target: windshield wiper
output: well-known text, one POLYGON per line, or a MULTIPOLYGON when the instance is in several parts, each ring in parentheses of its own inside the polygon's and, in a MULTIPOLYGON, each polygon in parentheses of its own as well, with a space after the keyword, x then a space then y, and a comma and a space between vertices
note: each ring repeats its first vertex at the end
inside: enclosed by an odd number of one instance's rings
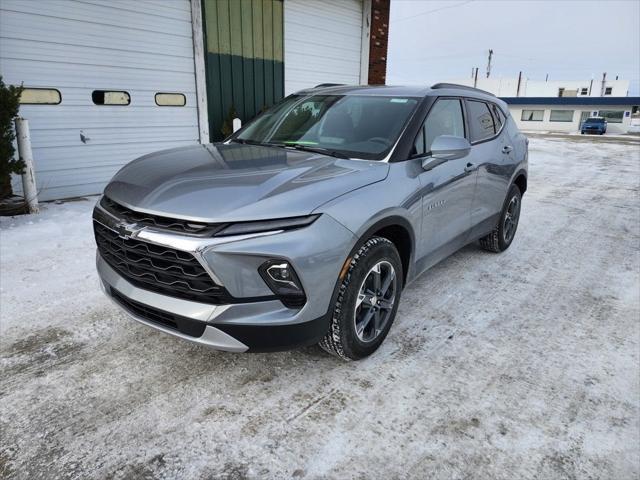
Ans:
POLYGON ((286 143, 281 146, 298 150, 305 151, 322 154, 342 159, 349 159, 348 156, 340 152, 320 147, 315 147, 303 144, 293 143, 286 143))
POLYGON ((273 143, 265 142, 261 142, 253 140, 237 138, 234 138, 229 141, 236 143, 251 145, 263 146, 276 147, 282 147, 280 146, 282 145, 273 143))

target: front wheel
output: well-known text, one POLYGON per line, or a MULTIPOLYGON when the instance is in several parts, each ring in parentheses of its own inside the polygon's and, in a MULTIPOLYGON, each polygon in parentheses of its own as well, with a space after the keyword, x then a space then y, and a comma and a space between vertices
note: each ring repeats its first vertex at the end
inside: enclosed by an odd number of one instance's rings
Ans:
POLYGON ((479 240, 479 243, 482 248, 489 251, 498 253, 507 249, 513 241, 519 222, 522 199, 521 193, 517 185, 512 185, 508 193, 497 225, 492 232, 479 240))
POLYGON ((330 327, 328 332, 319 344, 324 350, 345 360, 358 360, 370 355, 381 345, 388 333, 396 314, 401 294, 403 276, 401 259, 394 244, 384 237, 372 237, 361 246, 350 262, 349 267, 339 287, 338 296, 334 309, 330 327))

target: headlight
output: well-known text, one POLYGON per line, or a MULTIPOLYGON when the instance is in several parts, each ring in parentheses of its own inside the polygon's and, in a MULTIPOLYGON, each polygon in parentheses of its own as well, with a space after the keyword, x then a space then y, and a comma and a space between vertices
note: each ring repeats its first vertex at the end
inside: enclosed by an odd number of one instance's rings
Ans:
POLYGON ((296 217, 272 220, 261 221, 241 222, 232 224, 216 233, 216 236, 220 236, 241 235, 261 232, 283 230, 290 230, 305 227, 313 223, 321 214, 316 214, 302 217, 296 217))
POLYGON ((261 265, 258 270, 262 278, 269 287, 288 308, 298 308, 304 305, 306 301, 306 297, 300 281, 294 269, 287 261, 279 259, 272 259, 261 265))

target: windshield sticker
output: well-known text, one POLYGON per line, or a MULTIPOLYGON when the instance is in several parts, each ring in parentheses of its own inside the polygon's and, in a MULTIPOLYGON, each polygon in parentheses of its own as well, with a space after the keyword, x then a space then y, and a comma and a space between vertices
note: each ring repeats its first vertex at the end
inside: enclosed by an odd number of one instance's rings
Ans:
POLYGON ((393 98, 389 101, 392 103, 407 103, 408 101, 408 99, 406 98, 393 98))

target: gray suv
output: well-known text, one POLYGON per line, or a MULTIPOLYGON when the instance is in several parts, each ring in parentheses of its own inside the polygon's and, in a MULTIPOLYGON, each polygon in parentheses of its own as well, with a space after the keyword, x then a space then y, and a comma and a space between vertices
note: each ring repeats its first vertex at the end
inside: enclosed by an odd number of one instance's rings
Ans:
POLYGON ((404 287, 427 269, 472 241, 495 253, 509 248, 517 229, 522 197, 527 188, 527 140, 518 130, 504 102, 481 90, 449 84, 437 84, 430 88, 381 86, 320 86, 290 95, 221 143, 171 149, 144 156, 123 167, 108 184, 94 211, 93 222, 97 247, 97 267, 105 293, 137 321, 183 339, 227 351, 273 351, 318 343, 323 349, 344 359, 366 358, 380 346, 392 326, 404 287))

